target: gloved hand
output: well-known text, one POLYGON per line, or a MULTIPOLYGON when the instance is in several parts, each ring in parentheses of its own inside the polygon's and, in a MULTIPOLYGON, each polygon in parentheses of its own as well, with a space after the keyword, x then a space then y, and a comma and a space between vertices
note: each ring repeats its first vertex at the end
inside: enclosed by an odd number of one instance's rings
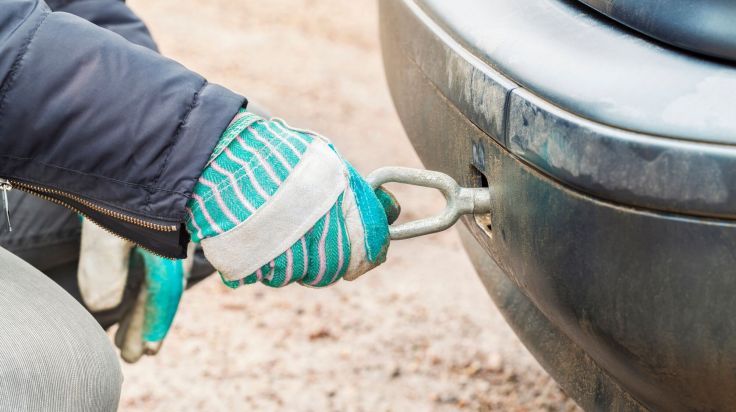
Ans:
POLYGON ((327 140, 312 132, 291 128, 279 119, 268 121, 242 110, 223 134, 197 184, 187 208, 189 215, 187 226, 193 240, 201 242, 206 257, 219 272, 227 286, 234 287, 259 281, 269 286, 280 287, 295 282, 314 287, 328 286, 341 278, 353 280, 384 261, 389 243, 388 225, 396 219, 400 211, 398 204, 390 193, 382 189, 374 191, 349 163, 345 162, 327 140))
POLYGON ((186 260, 172 260, 159 257, 107 232, 89 220, 83 219, 79 264, 77 275, 83 301, 90 311, 95 312, 116 308, 122 302, 132 260, 140 256, 144 265, 145 278, 138 291, 135 302, 122 318, 114 341, 121 351, 121 356, 125 361, 134 363, 144 355, 153 355, 158 352, 173 321, 191 267, 193 247, 186 260))

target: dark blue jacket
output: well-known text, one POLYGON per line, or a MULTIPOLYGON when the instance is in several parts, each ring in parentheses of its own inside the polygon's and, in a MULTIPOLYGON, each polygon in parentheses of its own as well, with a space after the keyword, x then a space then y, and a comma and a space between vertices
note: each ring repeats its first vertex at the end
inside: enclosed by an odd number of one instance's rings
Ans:
POLYGON ((147 30, 123 2, 115 0, 48 0, 49 6, 43 0, 0 0, 0 178, 8 179, 15 188, 29 191, 78 211, 119 235, 165 256, 183 258, 189 237, 184 226, 186 202, 219 137, 239 108, 245 105, 245 99, 158 54, 147 30))

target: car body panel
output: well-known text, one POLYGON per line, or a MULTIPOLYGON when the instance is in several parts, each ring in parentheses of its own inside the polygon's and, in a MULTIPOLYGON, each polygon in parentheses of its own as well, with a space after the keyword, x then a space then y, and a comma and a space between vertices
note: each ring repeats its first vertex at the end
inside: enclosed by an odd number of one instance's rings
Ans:
POLYGON ((448 34, 479 59, 521 86, 568 111, 597 122, 651 135, 715 143, 736 143, 736 124, 731 105, 720 104, 724 101, 733 101, 732 93, 736 86, 736 68, 730 63, 703 59, 690 53, 652 41, 639 33, 625 29, 576 1, 558 0, 521 1, 515 0, 480 1, 476 0, 422 0, 414 3, 448 34))
POLYGON ((733 60, 736 60, 736 5, 732 0, 658 0, 654 1, 630 0, 579 0, 604 14, 630 27, 666 43, 702 54, 733 60))

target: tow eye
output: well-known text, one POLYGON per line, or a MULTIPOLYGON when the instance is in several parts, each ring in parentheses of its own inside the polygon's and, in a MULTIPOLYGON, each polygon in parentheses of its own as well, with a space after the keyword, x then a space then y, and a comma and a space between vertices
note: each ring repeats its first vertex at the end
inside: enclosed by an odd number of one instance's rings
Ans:
POLYGON ((434 216, 389 227, 390 239, 395 240, 406 239, 442 231, 452 226, 464 214, 482 214, 490 212, 491 203, 489 188, 470 188, 462 187, 450 176, 441 172, 402 167, 382 167, 369 174, 366 179, 374 189, 385 183, 393 182, 438 189, 446 199, 447 205, 441 214, 434 216))

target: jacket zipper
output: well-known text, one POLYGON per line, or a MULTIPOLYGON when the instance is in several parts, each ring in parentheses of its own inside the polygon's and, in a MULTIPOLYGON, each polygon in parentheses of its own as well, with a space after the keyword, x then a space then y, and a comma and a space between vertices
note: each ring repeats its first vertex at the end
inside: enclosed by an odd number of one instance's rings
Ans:
POLYGON ((2 194, 3 200, 4 210, 9 232, 12 232, 12 228, 10 220, 9 210, 8 191, 12 189, 12 185, 8 181, 4 179, 0 179, 0 190, 2 190, 2 194))
POLYGON ((25 183, 13 180, 0 179, 0 185, 2 185, 4 180, 11 188, 15 188, 38 195, 47 193, 63 197, 70 199, 101 213, 113 218, 120 220, 149 229, 163 232, 178 231, 178 225, 163 225, 128 216, 124 214, 95 204, 89 201, 69 193, 55 189, 51 189, 35 185, 25 183))
POLYGON ((55 195, 72 200, 106 216, 142 227, 148 229, 163 232, 173 232, 179 230, 178 225, 164 225, 146 221, 141 219, 126 215, 120 212, 103 207, 95 204, 78 196, 57 189, 53 189, 9 179, 0 178, 0 189, 3 193, 4 205, 7 220, 10 228, 9 211, 9 205, 7 199, 7 192, 14 188, 29 193, 67 208, 84 217, 96 223, 110 234, 127 241, 135 244, 153 254, 164 258, 173 259, 138 244, 132 240, 108 229, 102 225, 94 218, 90 217, 87 213, 68 203, 51 195, 55 195))

